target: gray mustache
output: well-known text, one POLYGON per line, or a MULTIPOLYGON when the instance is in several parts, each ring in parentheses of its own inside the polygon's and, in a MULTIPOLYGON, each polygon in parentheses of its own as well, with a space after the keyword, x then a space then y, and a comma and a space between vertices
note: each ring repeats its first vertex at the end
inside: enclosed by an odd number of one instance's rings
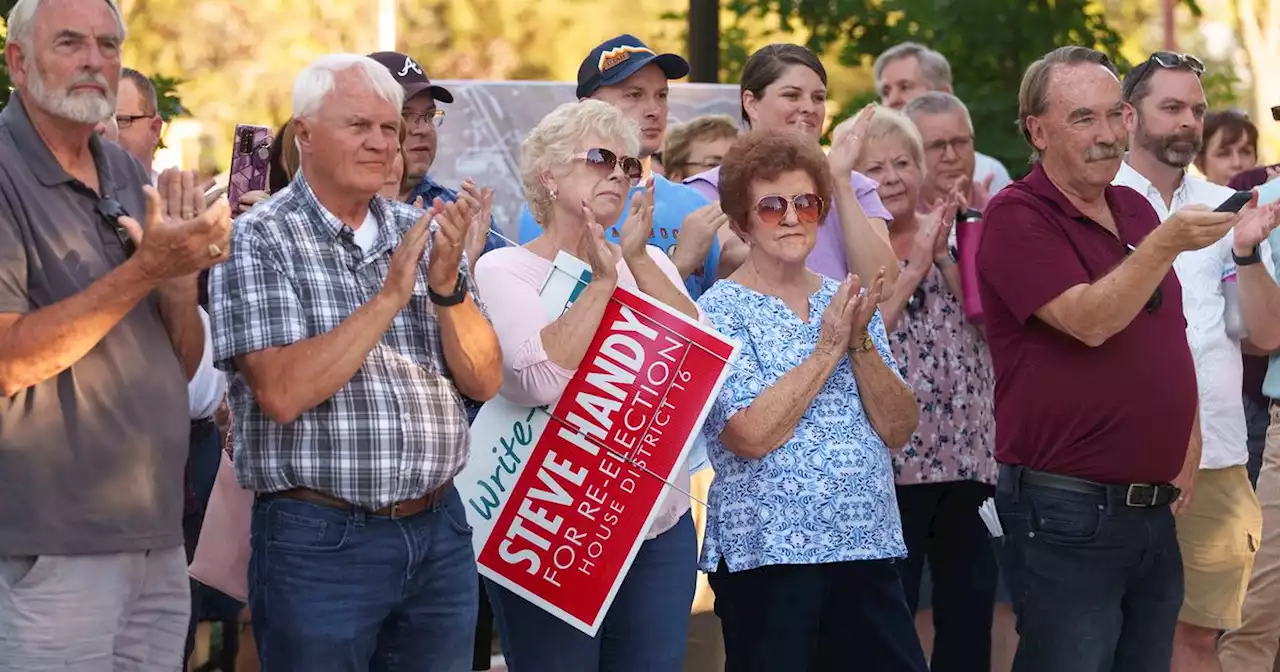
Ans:
POLYGON ((1122 157, 1124 150, 1122 145, 1118 143, 1100 143, 1090 147, 1085 156, 1086 162, 1094 162, 1117 159, 1122 157))
POLYGON ((68 90, 82 84, 95 84, 100 86, 105 90, 109 89, 108 83, 104 76, 100 73, 85 73, 75 77, 68 86, 68 90))

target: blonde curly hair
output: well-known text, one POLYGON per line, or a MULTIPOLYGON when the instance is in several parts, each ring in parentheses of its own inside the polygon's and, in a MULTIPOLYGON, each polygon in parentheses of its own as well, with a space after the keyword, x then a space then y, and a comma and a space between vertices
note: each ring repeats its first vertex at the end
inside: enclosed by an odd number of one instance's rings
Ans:
POLYGON ((552 198, 550 192, 541 182, 542 173, 549 171, 556 175, 568 174, 574 153, 582 150, 579 144, 588 138, 616 139, 621 141, 628 156, 638 156, 640 149, 640 131, 637 124, 612 105, 592 99, 560 105, 542 119, 522 142, 519 168, 524 190, 534 220, 541 226, 545 226, 552 212, 552 198))

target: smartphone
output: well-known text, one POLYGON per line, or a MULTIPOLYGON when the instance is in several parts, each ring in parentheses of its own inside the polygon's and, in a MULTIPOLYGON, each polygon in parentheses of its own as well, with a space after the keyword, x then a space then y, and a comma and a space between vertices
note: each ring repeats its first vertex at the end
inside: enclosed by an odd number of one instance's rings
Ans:
POLYGON ((234 141, 228 187, 228 200, 234 209, 243 193, 267 190, 270 155, 270 147, 272 142, 271 129, 265 126, 242 124, 237 124, 234 133, 234 141))
POLYGON ((1254 191, 1238 191, 1231 197, 1230 197, 1214 210, 1216 212, 1227 212, 1234 213, 1238 212, 1247 204, 1252 200, 1254 191))

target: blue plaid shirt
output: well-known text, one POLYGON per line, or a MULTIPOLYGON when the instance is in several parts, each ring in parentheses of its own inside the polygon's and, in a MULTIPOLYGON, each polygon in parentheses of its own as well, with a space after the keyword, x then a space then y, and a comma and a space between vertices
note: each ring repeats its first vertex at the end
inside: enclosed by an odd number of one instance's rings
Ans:
MULTIPOLYGON (((458 196, 457 192, 442 185, 435 181, 428 175, 424 177, 416 187, 410 193, 406 202, 412 204, 421 195, 424 206, 429 206, 438 197, 445 203, 457 201, 458 196)), ((498 229, 491 215, 487 238, 481 256, 493 250, 508 246, 507 242, 496 233, 498 229)), ((482 404, 461 394, 469 424, 474 421, 482 404)), ((468 262, 473 266, 478 260, 472 259, 468 262)))

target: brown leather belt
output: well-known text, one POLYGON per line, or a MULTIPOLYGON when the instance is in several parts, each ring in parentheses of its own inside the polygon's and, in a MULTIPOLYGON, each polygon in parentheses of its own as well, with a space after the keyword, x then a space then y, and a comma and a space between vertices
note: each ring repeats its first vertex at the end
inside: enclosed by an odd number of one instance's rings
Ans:
POLYGON ((454 484, 451 479, 442 486, 420 498, 402 501, 376 510, 369 510, 336 497, 308 488, 298 488, 261 495, 261 499, 273 499, 277 498, 297 500, 343 510, 363 509, 368 515, 385 516, 394 519, 406 518, 437 507, 454 484))

